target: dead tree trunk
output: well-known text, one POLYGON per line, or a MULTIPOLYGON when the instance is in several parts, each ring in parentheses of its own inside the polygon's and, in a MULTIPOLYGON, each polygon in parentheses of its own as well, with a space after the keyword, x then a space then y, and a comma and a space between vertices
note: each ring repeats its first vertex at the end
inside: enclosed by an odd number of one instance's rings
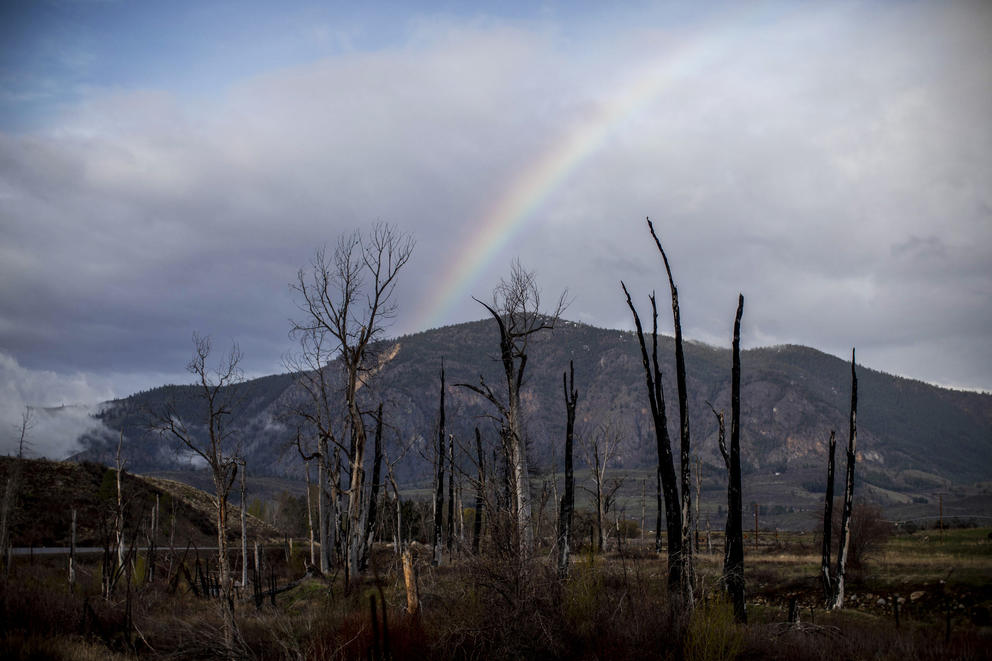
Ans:
POLYGON ((600 446, 596 443, 593 447, 594 469, 593 473, 595 490, 594 495, 596 503, 596 550, 600 553, 604 553, 604 540, 603 525, 605 516, 604 507, 603 480, 603 472, 601 466, 600 446))
POLYGON ((436 489, 434 508, 433 547, 433 553, 432 562, 433 566, 437 566, 441 563, 442 543, 442 523, 444 495, 445 435, 445 372, 442 360, 440 375, 440 399, 438 433, 437 458, 436 489))
POLYGON ((370 495, 367 510, 367 516, 365 528, 365 542, 360 565, 361 571, 365 571, 372 548, 378 513, 378 497, 380 485, 381 466, 383 459, 382 430, 383 425, 382 414, 383 403, 379 403, 376 415, 376 425, 374 443, 374 453, 372 479, 370 487, 370 495))
POLYGON ((743 309, 743 296, 740 295, 735 319, 732 355, 731 422, 730 450, 726 448, 724 415, 711 407, 718 420, 718 443, 728 471, 728 513, 725 531, 725 546, 723 580, 734 607, 735 619, 741 623, 746 623, 745 586, 743 564, 742 486, 741 479, 740 444, 740 325, 743 309))
POLYGON ((652 224, 648 218, 649 229, 663 260, 670 286, 675 339, 676 377, 679 405, 680 431, 680 481, 681 503, 681 538, 680 561, 681 596, 684 602, 682 606, 688 610, 692 610, 694 575, 692 557, 691 521, 690 436, 687 397, 686 374, 678 295, 668 260, 652 224))
POLYGON ((446 548, 449 554, 452 552, 454 540, 454 527, 455 523, 454 512, 456 504, 454 494, 455 489, 454 438, 449 436, 448 451, 448 505, 446 529, 446 548))
POLYGON ((476 489, 475 510, 473 529, 472 554, 479 555, 485 500, 484 496, 486 487, 485 476, 485 458, 481 438, 480 430, 476 426, 475 434, 478 458, 478 484, 476 489))
POLYGON ((640 320, 625 284, 621 282, 628 306, 632 312, 641 352, 651 412, 655 429, 658 455, 659 511, 656 538, 656 551, 661 551, 661 496, 663 492, 668 544, 668 567, 669 573, 668 586, 670 591, 679 590, 682 583, 682 518, 678 503, 679 495, 667 423, 665 400, 657 354, 657 309, 655 295, 650 296, 652 308, 652 351, 649 357, 640 320))
POLYGON ((309 536, 310 566, 316 565, 314 530, 312 506, 311 485, 309 469, 309 461, 305 461, 305 479, 307 499, 308 530, 309 536))
POLYGON ((242 472, 240 485, 241 491, 241 510, 240 514, 241 524, 241 540, 242 562, 241 585, 243 589, 247 586, 248 576, 247 535, 247 509, 248 505, 246 499, 247 494, 246 483, 246 462, 243 457, 240 463, 242 472))
POLYGON ((847 464, 844 499, 838 551, 838 559, 833 608, 838 609, 843 607, 845 574, 849 547, 851 516, 853 504, 853 497, 856 451, 857 378, 855 368, 855 353, 852 348, 851 373, 851 401, 849 435, 849 444, 847 452, 847 464))
POLYGON ((14 504, 19 490, 20 460, 18 459, 13 464, 6 481, 2 504, 0 504, 0 562, 3 566, 3 574, 5 582, 9 574, 11 555, 10 550, 13 546, 10 533, 13 516, 14 504))
POLYGON ((74 507, 71 511, 71 525, 70 548, 68 563, 68 581, 71 591, 74 591, 76 580, 75 562, 76 546, 76 534, 77 512, 74 507))
POLYGON ((656 471, 656 507, 657 511, 656 518, 655 541, 655 552, 659 554, 663 551, 662 535, 663 515, 663 497, 661 465, 659 464, 656 471))
MULTIPOLYGON (((328 449, 327 439, 322 436, 318 443, 321 448, 322 455, 318 459, 317 491, 318 507, 318 526, 320 561, 320 570, 322 574, 326 574, 330 571, 332 547, 331 532, 328 525, 332 510, 332 504, 329 499, 327 488, 328 475, 326 453, 328 449)), ((337 539, 335 534, 333 542, 335 544, 337 539)), ((334 528, 335 532, 337 527, 335 522, 334 528)))
POLYGON ((696 490, 695 515, 693 523, 694 537, 694 549, 697 554, 700 550, 700 532, 699 528, 700 516, 701 492, 701 460, 697 455, 695 463, 695 476, 696 490))
POLYGON ((742 493, 740 438, 741 409, 740 404, 741 381, 740 344, 740 328, 744 303, 743 295, 740 294, 735 319, 732 349, 732 368, 731 431, 729 459, 728 508, 727 539, 732 541, 727 543, 725 551, 725 571, 737 621, 741 623, 746 623, 744 567, 743 569, 742 493))
POLYGON ((115 530, 116 552, 118 568, 124 565, 124 503, 122 491, 122 480, 124 467, 126 463, 122 456, 122 448, 124 431, 122 427, 120 431, 116 455, 116 484, 117 506, 115 514, 115 530))
POLYGON ((565 465, 564 480, 564 492, 560 505, 558 533, 558 547, 559 551, 558 566, 558 578, 567 578, 570 565, 570 539, 574 508, 573 440, 578 394, 574 386, 574 366, 570 360, 569 373, 569 381, 563 376, 563 386, 566 408, 565 465))
POLYGON ((402 503, 392 463, 389 462, 388 457, 384 457, 387 468, 387 473, 392 487, 394 491, 395 501, 396 526, 395 551, 398 558, 402 555, 402 503))
POLYGON ((833 585, 830 565, 831 561, 832 525, 834 490, 835 452, 836 446, 835 431, 831 429, 828 445, 827 479, 823 520, 821 563, 821 579, 824 595, 824 603, 830 607, 833 597, 833 585))
POLYGON ((643 543, 645 533, 646 517, 646 480, 642 479, 641 482, 642 487, 641 494, 641 506, 640 529, 640 533, 639 537, 643 543))

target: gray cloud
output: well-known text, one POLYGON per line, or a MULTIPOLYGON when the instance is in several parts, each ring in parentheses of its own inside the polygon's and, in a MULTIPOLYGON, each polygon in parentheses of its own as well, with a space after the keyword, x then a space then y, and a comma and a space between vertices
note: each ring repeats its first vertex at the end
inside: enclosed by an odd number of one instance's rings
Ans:
MULTIPOLYGON (((992 352, 986 338, 992 323, 992 187, 992 87, 988 79, 990 8, 980 3, 924 6, 857 5, 783 11, 777 19, 687 27, 611 22, 580 44, 550 30, 503 23, 419 22, 405 44, 370 52, 347 53, 241 80, 209 97, 184 98, 165 90, 95 89, 46 130, 0 136, 0 345, 26 369, 120 379, 113 392, 152 385, 166 374, 181 380, 193 330, 240 342, 250 373, 278 371, 294 306, 287 285, 317 245, 378 219, 396 223, 419 240, 402 282, 396 332, 406 332, 440 285, 439 279, 519 173, 622 98, 633 71, 672 71, 658 92, 624 114, 548 194, 509 245, 481 267, 469 292, 484 297, 515 255, 537 270, 548 296, 567 287, 575 297, 568 316, 604 326, 631 325, 617 283, 622 277, 641 299, 667 284, 642 219, 655 218, 676 272, 687 334, 727 345, 738 290, 746 295, 745 336, 747 345, 799 342, 844 355, 853 344, 872 367, 948 384, 992 389, 992 352)), ((446 322, 482 317, 479 306, 467 298, 455 306, 446 322)))
POLYGON ((78 373, 67 376, 50 371, 25 369, 9 354, 0 352, 0 453, 13 455, 18 452, 24 413, 28 414, 28 426, 25 431, 25 455, 30 456, 43 456, 61 459, 81 449, 77 440, 85 433, 96 433, 103 425, 91 416, 98 411, 98 403, 112 397, 112 389, 105 383, 94 383, 89 376, 78 373))

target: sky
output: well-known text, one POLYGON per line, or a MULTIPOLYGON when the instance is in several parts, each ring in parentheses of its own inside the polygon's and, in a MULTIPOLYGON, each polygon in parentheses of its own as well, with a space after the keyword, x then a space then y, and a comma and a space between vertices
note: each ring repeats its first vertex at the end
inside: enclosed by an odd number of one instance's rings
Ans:
MULTIPOLYGON (((516 257, 535 272, 548 301, 569 290, 568 318, 602 327, 633 328, 619 285, 625 281, 643 310, 652 289, 667 301, 665 274, 643 219, 652 217, 673 265, 686 337, 728 347, 738 291, 746 296, 742 339, 747 348, 796 342, 846 357, 856 345, 860 364, 953 388, 992 389, 992 2, 471 3, 142 2, 87 0, 8 1, 0 4, 0 450, 9 449, 24 406, 88 405, 166 383, 186 383, 192 332, 211 336, 219 348, 238 342, 249 377, 283 371, 291 319, 298 314, 289 284, 320 246, 381 220, 414 237, 417 247, 400 277, 392 336, 486 316, 472 296, 485 299, 516 257)), ((671 333, 671 315, 662 315, 662 331, 671 333)))

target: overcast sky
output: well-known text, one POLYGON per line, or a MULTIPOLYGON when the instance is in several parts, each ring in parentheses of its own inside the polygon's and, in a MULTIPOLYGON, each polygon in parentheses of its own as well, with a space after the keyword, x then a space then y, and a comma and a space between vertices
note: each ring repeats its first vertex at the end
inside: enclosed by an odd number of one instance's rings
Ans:
POLYGON ((316 248, 350 230, 383 220, 416 237, 415 254, 402 275, 393 335, 485 316, 471 296, 485 297, 516 256, 536 272, 549 299, 567 287, 573 300, 566 317, 600 326, 631 328, 618 282, 624 279, 643 305, 652 288, 664 293, 664 271, 643 224, 645 215, 656 221, 676 275, 686 336, 727 347, 738 290, 747 297, 743 333, 746 346, 800 343, 845 356, 854 345, 864 365, 940 384, 992 391, 992 2, 726 3, 531 3, 382 3, 115 2, 50 0, 0 3, 0 421, 9 430, 24 404, 88 403, 169 382, 185 382, 193 330, 212 335, 219 346, 239 341, 250 376, 281 372, 293 302, 288 285, 316 248))

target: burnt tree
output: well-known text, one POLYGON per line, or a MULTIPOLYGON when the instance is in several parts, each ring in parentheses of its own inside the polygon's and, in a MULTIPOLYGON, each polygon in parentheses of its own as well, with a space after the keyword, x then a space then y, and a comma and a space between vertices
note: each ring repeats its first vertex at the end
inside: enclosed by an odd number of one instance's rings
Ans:
POLYGON ((663 260, 670 286, 675 340, 676 380, 678 393, 680 428, 680 474, 681 510, 681 537, 680 562, 682 566, 680 574, 681 584, 680 594, 687 609, 692 609, 694 575, 692 558, 691 527, 690 433, 688 411, 688 401, 685 364, 677 287, 674 282, 670 264, 652 223, 647 219, 649 229, 663 260))
POLYGON ((573 439, 578 393, 574 386, 574 366, 571 360, 568 375, 563 374, 563 390, 565 399, 566 415, 564 493, 560 503, 558 534, 558 578, 566 578, 569 572, 570 560, 570 539, 574 509, 573 439))
POLYGON ((456 508, 455 491, 455 460, 454 451, 455 447, 454 436, 449 438, 448 449, 448 504, 446 528, 446 538, 445 545, 449 555, 453 549, 455 530, 455 512, 456 508))
POLYGON ((678 507, 678 491, 667 421, 666 408, 657 348, 657 311, 656 300, 653 294, 649 297, 652 309, 652 349, 649 356, 640 319, 625 283, 621 282, 628 306, 632 312, 640 348, 652 418, 655 430, 658 456, 658 474, 659 524, 656 530, 656 551, 661 552, 660 502, 663 494, 668 543, 668 567, 669 573, 668 586, 670 591, 679 589, 682 582, 681 543, 681 513, 678 507))
POLYGON ((823 521, 821 560, 821 581, 823 589, 825 603, 830 607, 833 597, 833 583, 830 566, 831 560, 832 527, 833 513, 835 460, 836 440, 835 431, 831 430, 828 443, 827 477, 823 521))
POLYGON ((366 542, 363 548, 363 553, 360 564, 361 571, 365 571, 368 566, 368 561, 373 542, 378 515, 378 497, 381 484, 381 468, 384 456, 382 439, 383 423, 382 403, 380 402, 375 415, 376 423, 374 441, 373 467, 368 504, 368 511, 365 528, 365 536, 366 542))
POLYGON ((853 502, 853 496, 857 437, 856 432, 857 394, 857 379, 855 367, 855 352, 852 348, 851 371, 851 402, 849 426, 849 443, 847 451, 847 464, 842 517, 839 539, 838 558, 834 589, 834 600, 832 608, 837 609, 843 608, 845 583, 845 575, 849 548, 851 517, 853 502))
POLYGON ((735 318, 732 349, 731 417, 731 428, 729 453, 724 443, 724 424, 722 414, 718 416, 720 429, 719 437, 721 450, 728 470, 728 515, 726 525, 724 568, 724 577, 725 585, 734 607, 735 619, 741 623, 746 623, 745 588, 743 565, 742 492, 740 446, 740 402, 741 380, 740 345, 740 329, 744 302, 743 295, 739 295, 738 306, 735 318))
POLYGON ((480 540, 482 532, 483 514, 485 503, 485 491, 486 487, 485 474, 485 457, 483 449, 480 430, 476 426, 475 433, 478 461, 478 483, 476 489, 475 508, 473 528, 472 553, 476 555, 480 552, 480 540))
POLYGON ((442 360, 440 375, 440 385, 437 453, 436 488, 434 506, 434 520, 432 542, 433 546, 432 565, 437 566, 441 563, 442 543, 442 530, 444 499, 445 433, 445 372, 442 360))

